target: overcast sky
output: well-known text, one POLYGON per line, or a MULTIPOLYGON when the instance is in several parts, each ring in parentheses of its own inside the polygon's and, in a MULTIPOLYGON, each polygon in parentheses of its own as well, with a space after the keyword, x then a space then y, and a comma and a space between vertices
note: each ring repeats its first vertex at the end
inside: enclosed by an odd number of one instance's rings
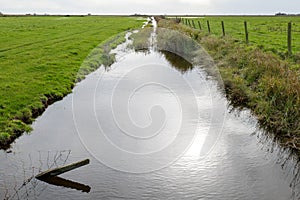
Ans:
POLYGON ((89 13, 96 14, 133 14, 137 13, 144 14, 274 14, 278 12, 295 13, 300 13, 300 0, 150 0, 80 0, 82 1, 76 0, 0 0, 0 12, 8 14, 36 13, 39 14, 85 14, 89 13))

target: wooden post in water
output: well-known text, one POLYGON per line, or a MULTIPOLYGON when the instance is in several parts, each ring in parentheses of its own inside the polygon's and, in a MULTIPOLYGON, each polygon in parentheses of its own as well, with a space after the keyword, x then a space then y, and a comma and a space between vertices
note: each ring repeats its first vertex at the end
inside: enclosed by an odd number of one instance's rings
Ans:
POLYGON ((198 22, 198 25, 200 30, 202 30, 201 24, 199 20, 198 22))
POLYGON ((222 29, 223 37, 225 37, 225 30, 224 21, 221 21, 222 29))
POLYGON ((56 176, 61 174, 75 169, 83 166, 89 164, 89 159, 87 159, 85 160, 68 165, 61 167, 53 169, 48 170, 37 175, 36 178, 39 179, 44 179, 50 177, 56 176))
POLYGON ((208 19, 207 22, 208 33, 211 33, 210 24, 208 19))
POLYGON ((195 25, 194 20, 192 20, 192 24, 194 29, 196 28, 195 25))
POLYGON ((288 33, 287 38, 288 52, 288 56, 291 56, 292 54, 292 24, 290 21, 288 24, 288 30, 287 35, 288 33))
POLYGON ((249 35, 248 30, 247 23, 248 22, 244 21, 245 33, 246 40, 246 44, 250 43, 249 42, 249 35))

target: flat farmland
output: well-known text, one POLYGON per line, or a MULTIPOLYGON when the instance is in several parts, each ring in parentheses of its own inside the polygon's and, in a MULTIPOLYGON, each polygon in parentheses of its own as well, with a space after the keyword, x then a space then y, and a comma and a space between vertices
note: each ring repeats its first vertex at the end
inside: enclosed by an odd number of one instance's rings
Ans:
POLYGON ((4 143, 24 131, 29 131, 30 127, 28 126, 36 115, 43 111, 48 104, 64 96, 69 93, 74 85, 79 68, 86 57, 93 49, 113 36, 124 31, 140 27, 146 19, 134 17, 119 17, 97 16, 74 17, 50 16, 32 16, 30 17, 0 17, 0 106, 0 142, 4 143))

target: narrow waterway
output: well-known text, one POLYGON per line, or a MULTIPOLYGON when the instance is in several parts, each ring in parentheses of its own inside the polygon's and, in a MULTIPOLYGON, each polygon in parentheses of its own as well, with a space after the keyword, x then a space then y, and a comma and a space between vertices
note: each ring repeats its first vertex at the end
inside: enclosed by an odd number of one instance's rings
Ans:
POLYGON ((115 51, 117 60, 110 68, 101 67, 76 86, 71 94, 50 106, 34 123, 32 133, 21 137, 12 146, 11 153, 0 151, 0 199, 214 199, 253 199, 286 200, 299 198, 298 169, 294 161, 259 130, 255 118, 247 111, 229 111, 228 104, 218 82, 207 73, 206 69, 192 64, 174 53, 157 50, 155 33, 151 33, 150 46, 147 51, 135 51, 127 47, 130 41, 118 46, 115 51), (39 172, 81 160, 89 157, 91 164, 59 176, 61 179, 52 184, 40 181, 34 178, 39 172))

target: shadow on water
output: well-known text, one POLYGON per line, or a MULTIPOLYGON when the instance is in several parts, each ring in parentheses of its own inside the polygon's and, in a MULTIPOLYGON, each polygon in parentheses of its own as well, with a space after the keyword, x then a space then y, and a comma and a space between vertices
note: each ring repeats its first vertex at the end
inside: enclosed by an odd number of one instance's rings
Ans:
POLYGON ((172 66, 182 73, 183 74, 193 69, 193 65, 189 62, 183 58, 174 53, 168 51, 162 50, 159 52, 162 53, 166 59, 170 64, 172 66))

